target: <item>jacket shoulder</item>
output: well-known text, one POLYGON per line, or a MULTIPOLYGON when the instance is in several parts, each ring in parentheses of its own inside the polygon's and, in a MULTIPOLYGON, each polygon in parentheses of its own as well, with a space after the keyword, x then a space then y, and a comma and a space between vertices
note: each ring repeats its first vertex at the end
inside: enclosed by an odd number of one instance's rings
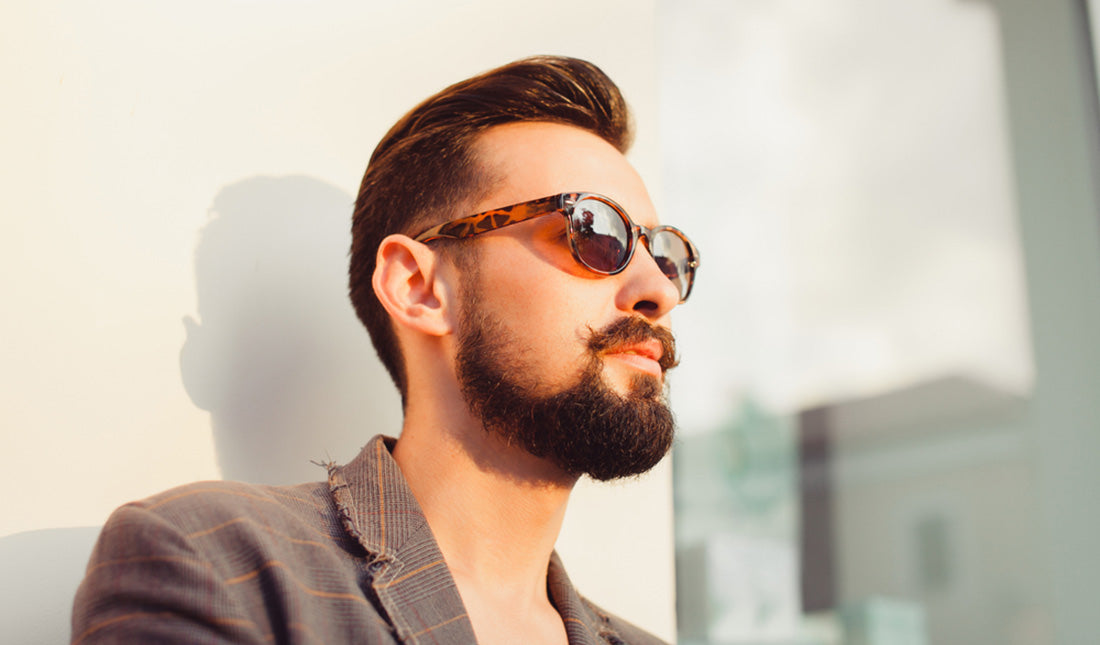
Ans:
POLYGON ((73 615, 73 643, 155 642, 160 643, 259 643, 285 639, 289 642, 390 642, 391 629, 358 586, 361 568, 358 547, 343 531, 326 483, 281 487, 225 482, 196 482, 118 507, 104 526, 75 599, 73 615))
POLYGON ((229 481, 200 481, 173 488, 146 498, 123 505, 115 514, 128 508, 148 512, 182 529, 194 528, 196 524, 204 524, 213 519, 236 517, 251 514, 280 517, 284 514, 310 516, 328 511, 331 506, 331 499, 327 485, 321 482, 291 486, 271 486, 229 481))

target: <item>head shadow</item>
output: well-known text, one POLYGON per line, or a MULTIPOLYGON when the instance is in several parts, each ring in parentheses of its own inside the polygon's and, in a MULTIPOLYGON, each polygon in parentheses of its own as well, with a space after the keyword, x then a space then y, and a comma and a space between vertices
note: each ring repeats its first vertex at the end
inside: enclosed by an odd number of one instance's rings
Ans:
POLYGON ((253 177, 222 188, 214 199, 206 225, 201 229, 195 253, 197 316, 185 316, 186 339, 180 355, 181 376, 187 393, 196 406, 209 411, 219 466, 225 478, 266 483, 291 483, 320 479, 324 474, 310 460, 348 461, 374 433, 398 434, 402 419, 399 396, 372 348, 367 332, 357 320, 346 292, 352 197, 329 184, 305 176, 253 177))

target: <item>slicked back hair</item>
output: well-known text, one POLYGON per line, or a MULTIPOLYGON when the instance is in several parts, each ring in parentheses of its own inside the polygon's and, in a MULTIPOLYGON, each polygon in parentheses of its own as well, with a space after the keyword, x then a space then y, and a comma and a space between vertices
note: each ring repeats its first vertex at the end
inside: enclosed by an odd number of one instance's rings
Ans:
MULTIPOLYGON (((474 151, 477 136, 492 126, 515 122, 551 122, 579 127, 600 137, 625 154, 633 138, 629 110, 617 86, 596 65, 574 58, 539 56, 516 61, 455 84, 426 99, 397 122, 383 138, 371 156, 360 187, 353 216, 349 284, 350 297, 357 314, 369 332, 376 351, 401 393, 403 404, 407 396, 407 374, 393 325, 372 288, 378 245, 391 234, 414 235, 434 225, 466 215, 488 189, 492 179, 479 164, 474 151)), ((459 244, 441 244, 439 250, 452 255, 460 254, 459 244)))

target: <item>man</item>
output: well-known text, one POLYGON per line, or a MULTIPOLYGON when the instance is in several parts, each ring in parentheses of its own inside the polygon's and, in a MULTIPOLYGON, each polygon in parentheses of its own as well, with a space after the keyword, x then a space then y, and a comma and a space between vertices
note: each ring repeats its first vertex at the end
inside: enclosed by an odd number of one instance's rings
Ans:
POLYGON ((405 415, 399 441, 376 436, 348 466, 329 465, 328 482, 281 488, 222 482, 189 485, 118 509, 105 527, 75 602, 73 642, 652 643, 657 639, 580 598, 553 551, 570 491, 583 473, 604 480, 644 473, 668 452, 674 431, 664 397, 664 375, 677 362, 668 323, 669 312, 689 295, 698 254, 678 230, 661 226, 641 180, 623 155, 630 142, 628 111, 618 90, 600 70, 580 60, 545 57, 519 61, 452 86, 423 102, 392 128, 372 154, 354 210, 350 297, 401 393, 405 415))

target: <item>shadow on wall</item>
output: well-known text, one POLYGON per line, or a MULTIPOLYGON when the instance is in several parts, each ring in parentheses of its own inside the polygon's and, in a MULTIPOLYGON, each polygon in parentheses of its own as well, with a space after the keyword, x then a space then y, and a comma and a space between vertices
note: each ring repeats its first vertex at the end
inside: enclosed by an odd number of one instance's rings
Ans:
MULTIPOLYGON (((266 483, 293 483, 323 479, 326 473, 309 460, 349 461, 375 433, 398 434, 401 422, 400 399, 345 295, 352 197, 323 182, 303 176, 251 178, 226 187, 218 193, 194 254, 199 316, 184 318, 187 336, 180 358, 183 382, 195 405, 210 411, 220 469, 225 478, 266 483)), ((68 642, 72 601, 100 527, 31 530, 0 539, 0 620, 0 642, 53 645, 68 642)))
POLYGON ((209 220, 200 233, 195 258, 199 318, 185 317, 186 339, 180 358, 182 381, 194 404, 210 412, 220 470, 226 479, 278 484, 320 480, 325 473, 310 460, 346 462, 376 433, 398 434, 402 418, 398 394, 371 346, 367 332, 356 317, 347 295, 347 267, 353 197, 332 186, 305 176, 253 177, 223 188, 214 199, 209 220))

